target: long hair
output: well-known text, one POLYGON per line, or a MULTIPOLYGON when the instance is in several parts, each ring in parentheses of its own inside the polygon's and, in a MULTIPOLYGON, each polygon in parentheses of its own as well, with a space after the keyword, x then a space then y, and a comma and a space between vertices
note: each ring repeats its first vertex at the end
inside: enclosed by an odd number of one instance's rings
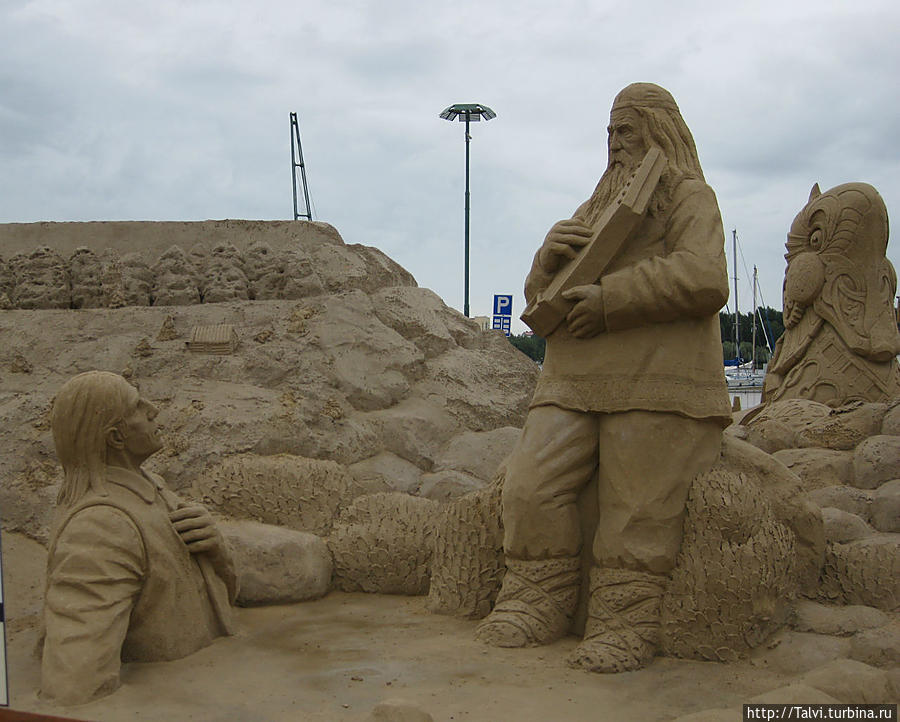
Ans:
POLYGON ((61 506, 74 504, 89 491, 105 495, 105 470, 107 458, 107 432, 130 415, 137 407, 140 393, 120 375, 102 371, 90 371, 78 375, 66 382, 54 399, 51 415, 51 425, 56 451, 64 472, 64 479, 57 498, 57 504, 61 506))
MULTIPOLYGON (((675 109, 650 105, 630 104, 641 119, 640 131, 648 146, 657 147, 664 153, 667 163, 659 183, 651 199, 649 210, 650 214, 657 214, 664 211, 676 186, 683 180, 689 177, 705 181, 693 137, 679 111, 675 109)), ((622 188, 627 177, 633 169, 623 170, 613 166, 608 166, 590 199, 579 208, 575 215, 587 220, 587 225, 592 225, 622 188)))

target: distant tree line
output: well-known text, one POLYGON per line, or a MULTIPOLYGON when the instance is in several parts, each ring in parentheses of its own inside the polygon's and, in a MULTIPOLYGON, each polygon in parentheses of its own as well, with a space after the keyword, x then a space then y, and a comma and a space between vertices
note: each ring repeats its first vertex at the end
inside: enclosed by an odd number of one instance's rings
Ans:
MULTIPOLYGON (((768 361, 770 353, 766 346, 766 334, 773 345, 784 332, 783 313, 770 307, 761 308, 757 320, 757 347, 756 358, 758 363, 762 364, 768 361)), ((542 363, 544 359, 546 343, 544 338, 531 334, 510 335, 509 340, 512 345, 538 363, 542 363)), ((719 317, 722 340, 723 360, 736 358, 734 338, 734 313, 719 312, 719 317)), ((752 313, 739 313, 740 335, 740 357, 746 360, 753 358, 752 337, 752 313)))
POLYGON ((546 343, 545 339, 539 336, 531 334, 509 335, 510 343, 525 354, 538 363, 543 363, 545 352, 546 343))
MULTIPOLYGON (((766 338, 774 345, 784 332, 783 316, 782 312, 770 307, 760 308, 757 316, 756 353, 756 359, 759 364, 767 362, 771 352, 767 349, 766 338)), ((735 348, 735 317, 734 313, 720 312, 719 317, 723 351, 723 360, 732 359, 738 355, 735 348)), ((739 313, 738 318, 740 334, 740 357, 746 361, 753 357, 752 331, 753 319, 753 313, 739 313)))

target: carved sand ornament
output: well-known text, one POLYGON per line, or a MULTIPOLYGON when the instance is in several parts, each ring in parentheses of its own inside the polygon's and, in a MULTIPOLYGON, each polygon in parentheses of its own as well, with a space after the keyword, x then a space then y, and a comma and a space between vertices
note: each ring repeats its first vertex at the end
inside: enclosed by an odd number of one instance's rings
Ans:
POLYGON ((765 403, 788 399, 807 399, 837 407, 853 402, 883 402, 900 395, 900 369, 896 357, 900 350, 900 340, 893 305, 897 286, 896 273, 886 255, 888 239, 888 216, 885 204, 875 188, 865 183, 846 183, 823 192, 814 184, 807 203, 794 220, 787 238, 787 267, 783 289, 785 332, 770 363, 763 394, 765 403))

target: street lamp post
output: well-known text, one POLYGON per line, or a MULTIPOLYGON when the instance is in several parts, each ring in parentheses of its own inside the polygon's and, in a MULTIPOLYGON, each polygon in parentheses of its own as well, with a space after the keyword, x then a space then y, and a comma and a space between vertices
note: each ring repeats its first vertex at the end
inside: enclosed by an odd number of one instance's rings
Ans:
POLYGON ((469 143, 471 139, 469 132, 469 122, 477 122, 483 119, 487 121, 496 117, 496 113, 488 107, 480 104, 455 104, 445 109, 440 115, 441 118, 449 121, 458 120, 465 123, 465 214, 464 237, 465 256, 464 265, 464 315, 469 318, 469 232, 470 224, 469 157, 469 143))

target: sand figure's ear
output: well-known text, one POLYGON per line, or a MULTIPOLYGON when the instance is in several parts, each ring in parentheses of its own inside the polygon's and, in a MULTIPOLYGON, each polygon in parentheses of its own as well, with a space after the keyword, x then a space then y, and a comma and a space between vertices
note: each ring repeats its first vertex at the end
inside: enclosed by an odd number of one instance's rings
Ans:
POLYGON ((808 203, 816 198, 821 195, 820 187, 818 183, 814 183, 811 189, 808 201, 808 203))

